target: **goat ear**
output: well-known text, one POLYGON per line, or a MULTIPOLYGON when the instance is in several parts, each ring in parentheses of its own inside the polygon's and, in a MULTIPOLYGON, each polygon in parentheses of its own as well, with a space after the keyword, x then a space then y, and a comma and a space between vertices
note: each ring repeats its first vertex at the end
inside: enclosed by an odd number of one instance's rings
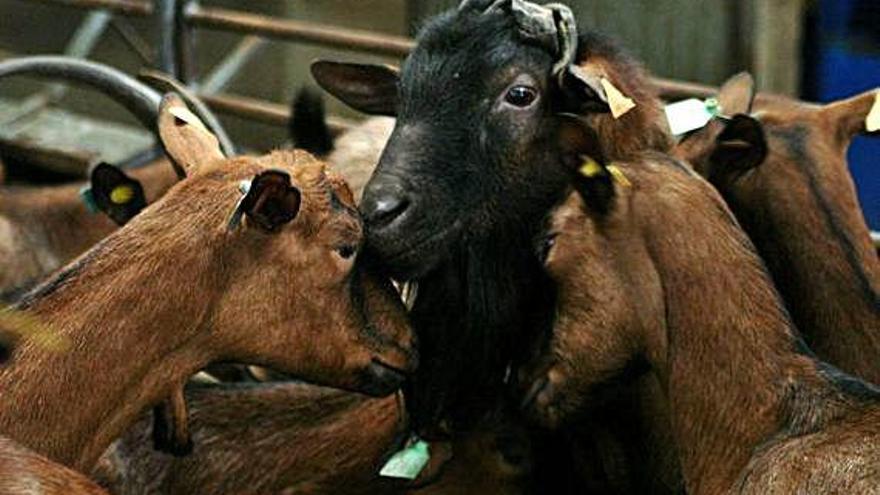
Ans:
POLYGON ((217 138, 211 133, 197 116, 190 111, 182 99, 174 93, 164 95, 160 105, 158 121, 158 129, 161 142, 179 177, 182 178, 195 171, 201 164, 225 158, 217 138))
POLYGON ((98 209, 106 214, 118 225, 124 225, 146 207, 147 203, 143 188, 139 181, 131 178, 115 166, 105 163, 100 163, 92 169, 90 175, 91 189, 95 203, 98 209))
POLYGON ((747 114, 751 112, 755 96, 755 82, 752 76, 747 72, 741 72, 727 80, 719 91, 718 96, 718 101, 721 109, 726 115, 747 114))
POLYGON ((847 145, 857 134, 866 134, 874 136, 880 136, 880 89, 876 88, 844 100, 831 103, 825 106, 822 111, 827 116, 825 120, 836 127, 836 131, 841 140, 847 145))
POLYGON ((593 72, 587 67, 572 64, 565 69, 560 77, 560 83, 565 100, 565 110, 580 114, 585 113, 607 113, 611 111, 608 96, 601 82, 602 76, 593 72))
POLYGON ((758 166, 765 160, 768 152, 766 138, 762 124, 754 118, 743 114, 738 114, 731 119, 717 137, 709 159, 712 164, 718 167, 718 171, 745 171, 758 166))
POLYGON ((614 177, 608 168, 608 164, 599 139, 596 132, 575 116, 564 114, 560 116, 560 148, 564 163, 571 177, 572 184, 581 197, 588 208, 603 214, 609 211, 615 195, 615 188, 614 177))
POLYGON ((272 232, 276 231, 282 226, 294 220, 299 211, 301 203, 301 193, 291 182, 290 176, 285 172, 277 170, 269 170, 256 175, 250 184, 236 211, 237 215, 245 214, 249 220, 265 231, 272 232))
POLYGON ((385 65, 371 65, 333 62, 318 60, 311 65, 311 71, 315 80, 322 88, 354 109, 370 115, 396 116, 398 104, 398 91, 399 71, 395 68, 385 65))

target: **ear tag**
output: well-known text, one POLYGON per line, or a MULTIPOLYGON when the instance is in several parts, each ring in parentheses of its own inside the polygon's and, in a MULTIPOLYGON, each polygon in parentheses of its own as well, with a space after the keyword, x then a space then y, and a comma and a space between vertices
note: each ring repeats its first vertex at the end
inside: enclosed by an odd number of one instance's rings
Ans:
POLYGON ((200 119, 186 107, 178 106, 173 106, 168 109, 168 112, 176 118, 205 132, 211 134, 200 119))
POLYGON ((700 129, 706 126, 710 120, 720 114, 721 108, 716 99, 712 98, 703 101, 693 98, 670 104, 665 107, 665 112, 672 134, 678 136, 694 130, 700 129))
POLYGON ((413 435, 408 441, 405 447, 393 455, 385 464, 381 469, 379 475, 385 477, 412 480, 416 479, 421 472, 428 463, 430 459, 429 444, 425 441, 413 435))
POLYGON ((618 89, 606 78, 602 77, 600 82, 605 92, 611 112, 614 119, 618 119, 637 106, 634 101, 626 96, 618 89))
POLYGON ((79 195, 87 210, 91 213, 97 213, 99 209, 95 200, 94 193, 90 186, 85 186, 79 190, 79 195))
POLYGON ((120 205, 127 204, 133 199, 134 195, 134 191, 131 186, 127 185, 119 185, 112 190, 110 194, 110 200, 113 204, 120 205))
POLYGON ((631 187, 631 183, 620 168, 614 165, 608 165, 606 168, 612 177, 612 180, 619 185, 623 187, 631 187))
POLYGON ((585 155, 581 157, 583 161, 582 165, 579 169, 579 173, 585 177, 589 178, 593 178, 600 175, 604 174, 605 170, 603 168, 596 160, 591 157, 585 155))
POLYGON ((867 132, 875 132, 880 130, 880 89, 876 93, 874 103, 871 109, 866 118, 866 128, 867 132))
POLYGON ((235 208, 227 223, 227 229, 231 231, 236 229, 240 226, 242 218, 244 214, 243 209, 243 205, 251 186, 251 180, 244 180, 239 183, 238 188, 241 194, 241 197, 236 204, 235 208))

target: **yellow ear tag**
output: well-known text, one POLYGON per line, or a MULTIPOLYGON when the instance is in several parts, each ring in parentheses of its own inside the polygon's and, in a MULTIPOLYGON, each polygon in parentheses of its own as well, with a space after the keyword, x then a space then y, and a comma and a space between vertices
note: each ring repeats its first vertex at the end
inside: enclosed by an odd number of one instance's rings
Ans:
POLYGON ((590 178, 595 177, 604 173, 604 170, 600 164, 595 160, 591 157, 587 156, 582 156, 583 162, 579 169, 579 173, 585 177, 590 178))
POLYGON ((126 204, 132 200, 134 196, 134 191, 131 186, 125 185, 121 185, 116 187, 111 191, 110 195, 110 199, 113 204, 119 205, 126 204))
POLYGON ((874 103, 871 109, 866 118, 866 128, 867 132, 875 132, 880 130, 880 89, 876 93, 874 103))
POLYGON ((613 165, 608 165, 606 168, 611 175, 614 181, 621 186, 626 187, 630 187, 631 183, 625 175, 617 166, 613 165))
POLYGON ((207 133, 210 133, 201 120, 186 107, 178 106, 171 106, 168 110, 169 113, 178 119, 207 133))
POLYGON ((614 119, 618 119, 637 106, 634 101, 626 96, 618 89, 606 78, 602 77, 600 82, 605 92, 611 112, 614 119))

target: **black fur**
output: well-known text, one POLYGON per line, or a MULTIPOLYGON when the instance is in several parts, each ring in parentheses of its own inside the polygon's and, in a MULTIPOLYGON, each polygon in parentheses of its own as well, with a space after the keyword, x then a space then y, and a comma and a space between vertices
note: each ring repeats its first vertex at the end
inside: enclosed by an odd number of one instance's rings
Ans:
POLYGON ((554 290, 530 248, 544 216, 564 190, 568 178, 555 157, 553 90, 549 88, 543 97, 541 110, 526 132, 506 122, 490 122, 492 105, 510 81, 500 78, 508 67, 519 66, 539 80, 547 79, 553 56, 541 49, 519 41, 510 15, 448 12, 431 21, 420 34, 417 47, 404 64, 400 85, 401 97, 398 124, 370 184, 378 184, 389 178, 401 178, 419 197, 414 200, 424 209, 402 235, 389 242, 371 235, 369 247, 397 277, 419 279, 419 294, 411 315, 419 336, 422 360, 407 397, 417 427, 429 428, 442 420, 450 420, 455 427, 469 427, 497 402, 506 370, 525 358, 533 337, 550 327, 554 290))
POLYGON ((309 88, 302 88, 292 103, 292 111, 289 126, 289 132, 293 145, 297 148, 305 150, 317 156, 325 156, 333 150, 333 140, 326 122, 326 112, 323 98, 321 94, 309 88))

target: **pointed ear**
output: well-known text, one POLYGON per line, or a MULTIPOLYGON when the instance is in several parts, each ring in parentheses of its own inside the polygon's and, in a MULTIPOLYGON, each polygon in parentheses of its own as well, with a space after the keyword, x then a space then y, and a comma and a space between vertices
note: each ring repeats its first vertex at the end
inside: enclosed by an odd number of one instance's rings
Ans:
POLYGON ((179 177, 183 178, 190 174, 203 164, 225 158, 217 138, 211 133, 197 116, 190 111, 182 99, 175 94, 169 93, 164 96, 160 104, 158 122, 158 129, 162 144, 179 177))
POLYGON ((821 110, 826 116, 825 120, 831 124, 842 141, 847 145, 857 134, 867 134, 873 136, 880 136, 880 89, 875 88, 850 98, 828 104, 821 110))
POLYGON ((580 166, 582 156, 589 156, 601 163, 606 163, 606 158, 597 133, 580 117, 574 114, 563 113, 557 115, 559 122, 558 140, 562 156, 569 171, 576 172, 576 168, 580 166))
POLYGON ((597 71, 593 70, 587 65, 577 65, 571 64, 563 72, 560 79, 560 83, 565 102, 565 111, 581 114, 588 113, 607 113, 611 111, 607 94, 601 82, 602 77, 597 71))
POLYGON ((311 65, 311 72, 316 82, 325 90, 349 106, 366 114, 388 116, 395 117, 397 113, 399 72, 396 68, 384 65, 371 65, 333 62, 318 60, 311 65))
POLYGON ((737 114, 731 119, 717 137, 709 159, 712 164, 713 169, 719 172, 736 171, 742 172, 756 167, 765 161, 768 151, 766 139, 762 124, 753 117, 741 114, 737 114))
POLYGON ((146 207, 147 203, 143 188, 139 181, 131 178, 115 166, 105 163, 100 163, 92 169, 90 175, 91 189, 95 203, 98 209, 106 214, 118 225, 124 225, 146 207))
POLYGON ((753 77, 747 72, 741 72, 727 80, 719 91, 718 95, 718 99, 721 110, 725 115, 746 114, 750 113, 755 97, 755 83, 753 77))
POLYGON ((609 211, 615 195, 615 185, 613 177, 607 168, 608 164, 597 133, 576 116, 565 114, 560 115, 559 143, 564 163, 571 177, 572 185, 582 198, 586 206, 591 210, 604 214, 609 211))
POLYGON ((237 214, 247 216, 250 221, 263 230, 273 232, 295 219, 299 211, 301 203, 301 193, 291 182, 290 176, 285 172, 277 170, 269 170, 256 175, 251 182, 246 194, 239 204, 237 214))

